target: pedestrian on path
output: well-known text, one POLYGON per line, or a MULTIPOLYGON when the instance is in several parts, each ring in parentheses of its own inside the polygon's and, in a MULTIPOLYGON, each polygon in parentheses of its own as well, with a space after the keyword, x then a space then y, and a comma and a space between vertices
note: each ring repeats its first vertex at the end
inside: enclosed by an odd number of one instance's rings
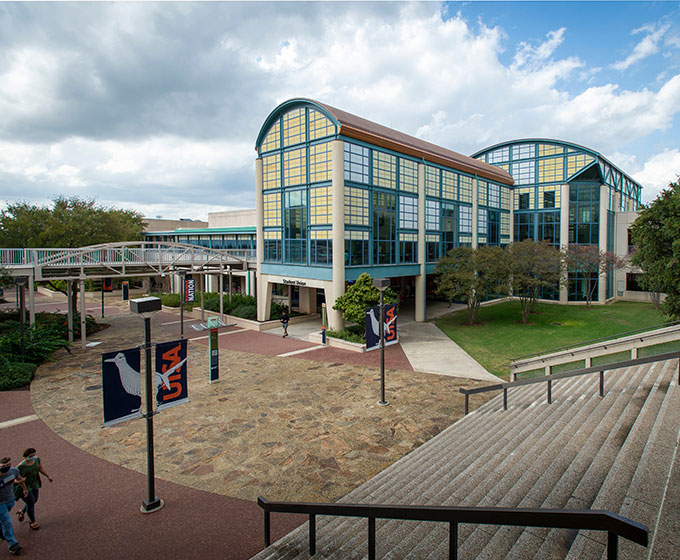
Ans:
POLYGON ((289 320, 289 316, 287 310, 284 310, 281 315, 281 316, 280 320, 284 331, 283 337, 287 337, 288 335, 288 331, 287 331, 289 320))
POLYGON ((13 486, 18 485, 26 493, 26 488, 24 480, 21 476, 17 468, 11 467, 11 457, 5 457, 0 460, 0 530, 1 528, 0 540, 5 540, 9 548, 9 552, 14 555, 19 555, 23 547, 16 541, 10 512, 15 503, 13 486))
POLYGON ((36 449, 32 448, 27 448, 23 454, 24 459, 17 467, 20 474, 25 480, 25 485, 27 492, 24 496, 20 494, 21 487, 15 486, 15 500, 23 499, 25 506, 17 512, 19 522, 23 522, 26 514, 28 515, 30 529, 37 530, 41 527, 37 522, 35 516, 35 505, 38 500, 41 483, 41 474, 47 478, 51 484, 53 479, 45 471, 40 460, 36 455, 36 449))

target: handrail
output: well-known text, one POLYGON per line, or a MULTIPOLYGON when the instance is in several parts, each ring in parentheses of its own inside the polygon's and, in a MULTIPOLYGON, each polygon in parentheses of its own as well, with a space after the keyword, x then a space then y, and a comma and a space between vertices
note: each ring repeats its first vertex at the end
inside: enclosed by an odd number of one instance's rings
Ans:
MULTIPOLYGON (((507 410, 507 397, 509 388, 519 386, 547 382, 547 392, 548 404, 552 404, 552 381, 556 380, 598 372, 600 373, 600 396, 604 397, 604 371, 622 368, 665 360, 680 358, 680 352, 676 351, 636 359, 572 370, 556 374, 547 375, 534 378, 525 379, 482 387, 470 389, 462 388, 458 390, 465 395, 465 415, 468 415, 469 405, 469 395, 497 390, 504 390, 504 410, 507 410)), ((680 362, 679 365, 679 373, 678 382, 680 385, 680 362)))
POLYGON ((542 351, 510 359, 511 362, 515 362, 538 356, 552 354, 565 350, 583 347, 599 342, 603 342, 643 332, 647 332, 652 330, 680 324, 680 320, 651 326, 612 335, 574 344, 556 348, 546 351, 542 351))
POLYGON ((449 544, 449 558, 457 558, 458 546, 458 524, 462 523, 590 530, 608 531, 607 558, 611 560, 618 558, 618 538, 621 537, 646 547, 648 543, 648 528, 644 525, 612 512, 604 510, 571 510, 527 508, 473 507, 394 505, 334 503, 284 502, 270 501, 260 496, 257 503, 264 511, 264 527, 265 547, 270 546, 270 514, 274 512, 302 514, 309 514, 309 553, 312 557, 316 552, 316 515, 326 515, 344 517, 362 517, 368 519, 368 560, 375 560, 375 522, 376 518, 444 522, 450 523, 449 544))

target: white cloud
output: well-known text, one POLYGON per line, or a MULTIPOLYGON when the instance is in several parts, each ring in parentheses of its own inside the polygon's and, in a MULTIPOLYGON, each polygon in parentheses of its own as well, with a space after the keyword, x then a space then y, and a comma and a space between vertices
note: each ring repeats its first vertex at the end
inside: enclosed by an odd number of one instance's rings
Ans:
MULTIPOLYGON (((513 45, 502 27, 467 20, 459 13, 443 19, 439 4, 427 3, 178 3, 16 4, 0 9, 0 192, 5 199, 48 199, 57 194, 93 196, 133 208, 153 208, 153 214, 206 218, 207 210, 254 206, 254 142, 263 120, 277 104, 291 97, 309 97, 466 154, 507 139, 531 137, 549 137, 572 141, 608 154, 626 152, 626 144, 672 128, 680 106, 680 73, 670 65, 652 87, 604 83, 601 68, 591 66, 566 48, 576 32, 566 28, 533 31, 539 35, 513 45), (186 216, 186 209, 205 209, 203 216, 186 216), (2 17, 13 9, 14 18, 2 17)), ((659 24, 639 29, 642 39, 629 58, 616 63, 631 65, 662 45, 673 46, 673 30, 659 24)))
POLYGON ((666 33, 671 27, 669 22, 657 28, 650 26, 644 26, 633 31, 633 34, 645 32, 647 33, 634 48, 632 53, 625 59, 612 64, 612 68, 623 71, 628 69, 634 64, 658 52, 659 50, 659 44, 666 33))
POLYGON ((648 203, 654 200, 662 190, 668 187, 669 183, 676 183, 680 178, 680 149, 675 148, 666 150, 654 156, 645 162, 641 169, 631 174, 633 178, 639 182, 643 187, 643 202, 648 203))

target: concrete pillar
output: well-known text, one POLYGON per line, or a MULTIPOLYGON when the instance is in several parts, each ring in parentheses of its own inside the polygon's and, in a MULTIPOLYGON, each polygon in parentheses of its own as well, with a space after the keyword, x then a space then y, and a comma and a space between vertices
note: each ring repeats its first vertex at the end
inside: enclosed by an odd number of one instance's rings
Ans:
POLYGON ((629 359, 633 360, 638 358, 638 349, 637 347, 633 347, 631 350, 631 358, 629 359))
POLYGON ((514 205, 515 195, 514 190, 510 189, 509 198, 510 211, 509 218, 509 225, 510 243, 514 242, 514 205))
MULTIPOLYGON (((600 185, 600 201, 599 224, 599 251, 607 251, 607 216, 608 194, 608 187, 605 185, 600 185)), ((599 275, 598 290, 598 303, 606 303, 606 294, 607 274, 603 273, 599 275)))
POLYGON ((473 182, 472 195, 472 248, 475 249, 478 247, 478 190, 479 186, 477 177, 476 176, 473 182))
MULTIPOLYGON (((561 201, 560 212, 560 247, 562 251, 566 251, 568 247, 569 233, 569 185, 564 183, 561 187, 560 197, 561 201)), ((565 305, 568 301, 568 281, 567 272, 565 269, 563 278, 560 283, 559 298, 559 302, 565 305)))
POLYGON ((268 280, 268 275, 259 275, 257 280, 257 298, 258 320, 261 321, 266 321, 270 319, 271 313, 272 285, 268 280))
POLYGON ((30 271, 32 272, 28 276, 28 284, 29 314, 29 324, 32 325, 35 323, 35 292, 34 271, 30 271))
POLYGON ((256 295, 256 283, 257 285, 256 276, 256 272, 250 269, 247 273, 247 277, 245 280, 247 285, 246 286, 244 292, 250 295, 256 295))
POLYGON ((415 277, 415 322, 424 322, 426 319, 426 285, 427 281, 426 270, 426 231, 425 216, 426 202, 425 179, 425 172, 426 168, 424 163, 418 163, 418 192, 419 196, 418 201, 418 263, 420 267, 420 274, 415 277))
MULTIPOLYGON (((268 304, 264 303, 267 296, 267 290, 268 282, 262 280, 262 263, 264 255, 263 216, 263 164, 262 159, 258 157, 256 160, 256 255, 256 261, 258 284, 257 295, 258 321, 263 321, 268 320, 270 313, 270 300, 268 304)), ((271 288, 269 288, 269 298, 271 298, 271 288)))
POLYGON ((316 312, 316 288, 308 287, 300 287, 299 290, 300 297, 299 306, 300 313, 311 314, 316 312))
POLYGON ((150 277, 146 277, 142 278, 143 290, 145 294, 149 294, 151 290, 151 281, 150 277))
POLYGON ((335 139, 331 144, 332 172, 332 246, 333 250, 332 273, 332 283, 330 289, 325 290, 329 329, 334 330, 344 330, 344 322, 342 313, 333 309, 336 300, 345 293, 345 229, 344 186, 344 141, 335 139))
POLYGON ((593 357, 589 356, 585 358, 585 363, 584 367, 587 368, 592 367, 592 358, 593 357))

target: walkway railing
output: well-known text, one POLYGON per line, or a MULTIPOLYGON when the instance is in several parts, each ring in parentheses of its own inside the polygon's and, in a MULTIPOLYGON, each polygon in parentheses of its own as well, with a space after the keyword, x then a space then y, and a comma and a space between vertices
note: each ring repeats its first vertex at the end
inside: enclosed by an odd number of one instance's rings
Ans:
POLYGON ((511 381, 515 380, 517 374, 544 368, 546 375, 550 373, 553 366, 585 360, 585 367, 590 367, 592 363, 592 358, 620 352, 630 352, 630 359, 636 359, 638 355, 638 349, 667 342, 680 340, 680 321, 675 321, 587 341, 573 345, 560 347, 549 351, 531 354, 512 359, 510 366, 510 375, 511 381))
POLYGON ((366 504, 272 502, 260 496, 257 503, 264 511, 264 547, 270 546, 270 514, 274 512, 304 514, 309 516, 309 553, 312 557, 316 552, 316 515, 346 517, 359 517, 368 519, 368 560, 374 560, 376 556, 376 519, 393 519, 444 522, 449 523, 449 558, 458 559, 458 527, 460 523, 607 531, 607 559, 612 560, 618 559, 618 538, 621 537, 646 547, 648 543, 648 527, 617 514, 603 510, 571 510, 475 507, 384 505, 366 504))
MULTIPOLYGON (((547 375, 534 378, 526 379, 477 388, 472 389, 460 388, 459 391, 465 395, 465 414, 467 415, 469 411, 469 395, 492 391, 503 390, 503 408, 507 411, 508 395, 509 388, 539 383, 547 383, 547 400, 548 404, 552 404, 552 382, 558 380, 593 373, 599 373, 600 377, 600 386, 599 393, 602 398, 604 395, 604 372, 610 370, 618 369, 643 364, 674 359, 680 359, 680 352, 676 351, 647 357, 573 370, 557 374, 547 375)), ((678 382, 680 385, 680 361, 679 364, 678 382)))

